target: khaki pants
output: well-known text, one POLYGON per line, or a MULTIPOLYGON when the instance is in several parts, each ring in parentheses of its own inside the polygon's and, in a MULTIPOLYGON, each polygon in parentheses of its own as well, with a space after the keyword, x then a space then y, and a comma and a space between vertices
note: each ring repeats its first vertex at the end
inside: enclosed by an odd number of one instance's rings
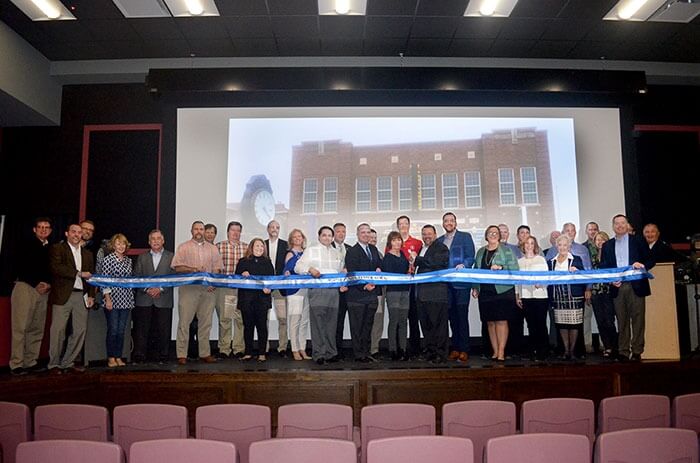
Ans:
POLYGON ((287 312, 286 297, 281 294, 278 289, 272 292, 273 306, 278 323, 278 338, 279 342, 277 351, 282 352, 286 351, 288 343, 287 312))
POLYGON ((179 287, 179 298, 178 307, 179 317, 176 341, 176 350, 178 358, 186 358, 187 354, 189 338, 189 326, 196 314, 198 321, 198 330, 197 334, 198 342, 198 350, 200 358, 211 355, 209 339, 216 296, 214 291, 209 291, 209 287, 198 285, 187 285, 179 287))
POLYGON ((371 336, 371 340, 370 353, 373 355, 379 353, 379 345, 384 328, 385 310, 384 311, 385 303, 385 288, 382 288, 382 296, 378 296, 378 308, 374 315, 371 336))
POLYGON ((619 353, 627 358, 630 354, 642 354, 644 350, 645 320, 645 298, 636 295, 630 282, 623 282, 618 291, 618 295, 613 300, 619 328, 618 342, 619 353))
POLYGON ((243 325, 242 316, 240 311, 237 306, 238 298, 238 290, 234 288, 217 288, 216 293, 216 311, 219 322, 219 335, 218 346, 220 352, 228 355, 233 351, 235 353, 244 353, 243 325))
POLYGON ((49 369, 59 367, 63 369, 68 368, 74 365, 75 360, 81 352, 84 342, 86 333, 88 316, 88 310, 85 305, 82 292, 78 291, 73 291, 64 305, 53 304, 52 309, 52 318, 50 330, 50 347, 49 352, 50 358, 48 366, 49 369), (64 343, 66 328, 69 317, 72 317, 72 333, 70 334, 64 353, 62 348, 64 343))
POLYGON ((29 368, 35 365, 39 356, 41 344, 44 334, 48 294, 40 295, 35 288, 26 283, 18 281, 16 282, 11 295, 11 302, 12 312, 11 316, 12 340, 10 363, 10 369, 21 368, 29 368))

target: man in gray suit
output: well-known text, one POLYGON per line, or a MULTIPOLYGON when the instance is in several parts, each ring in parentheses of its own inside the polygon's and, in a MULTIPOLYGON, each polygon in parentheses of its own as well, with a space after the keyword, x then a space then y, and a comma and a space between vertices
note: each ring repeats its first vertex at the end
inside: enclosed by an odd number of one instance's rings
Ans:
MULTIPOLYGON (((168 350, 171 334, 173 303, 173 288, 167 287, 137 288, 135 298, 135 308, 132 312, 134 349, 132 357, 135 364, 146 361, 151 341, 149 334, 153 331, 155 337, 152 341, 154 345, 155 355, 160 362, 166 362, 168 358, 168 350)), ((149 234, 149 251, 138 256, 133 272, 133 276, 145 276, 166 275, 172 273, 171 264, 173 253, 164 249, 164 236, 160 230, 154 229, 149 234)))

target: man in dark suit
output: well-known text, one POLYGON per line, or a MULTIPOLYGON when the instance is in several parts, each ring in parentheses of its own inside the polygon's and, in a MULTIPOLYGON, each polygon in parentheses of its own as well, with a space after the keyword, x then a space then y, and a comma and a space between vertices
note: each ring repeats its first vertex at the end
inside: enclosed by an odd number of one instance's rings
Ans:
POLYGON ((653 259, 655 263, 666 262, 676 262, 680 260, 678 255, 667 243, 660 239, 660 232, 658 226, 652 222, 644 226, 642 235, 646 241, 653 259))
MULTIPOLYGON (((619 360, 626 360, 631 359, 636 361, 640 360, 644 349, 645 311, 645 297, 651 294, 649 283, 647 279, 642 279, 629 282, 616 282, 611 284, 611 292, 618 322, 619 334, 619 360)), ((638 269, 651 269, 655 264, 652 258, 647 244, 639 237, 629 234, 629 224, 626 216, 619 214, 613 218, 613 229, 616 236, 604 244, 602 249, 600 267, 609 268, 626 267, 630 265, 638 269)))
MULTIPOLYGON (((448 311, 449 295, 447 283, 427 283, 417 285, 416 296, 422 330, 424 334, 427 352, 427 360, 437 364, 445 363, 448 349, 448 311)), ((412 251, 410 253, 412 263, 417 274, 449 268, 450 252, 447 246, 437 241, 437 234, 434 225, 425 225, 422 229, 423 246, 419 255, 412 251)))
MULTIPOLYGON (((448 284, 449 303, 448 310, 452 335, 452 344, 449 359, 464 362, 469 361, 469 304, 471 288, 470 284, 452 284, 448 284)), ((438 238, 438 242, 444 244, 450 251, 450 268, 471 268, 474 264, 474 241, 471 234, 457 230, 457 216, 451 212, 447 212, 442 217, 442 226, 445 230, 445 234, 438 238)))
MULTIPOLYGON (((346 296, 350 326, 352 344, 355 361, 366 363, 374 360, 370 355, 371 334, 374 318, 378 305, 378 297, 381 293, 381 289, 373 284, 349 286, 346 296)), ((381 260, 378 249, 369 242, 371 238, 371 228, 366 222, 357 226, 357 244, 346 251, 345 266, 348 272, 369 271, 380 271, 381 260)))
MULTIPOLYGON (((471 286, 470 284, 448 284, 449 296, 449 305, 448 309, 450 326, 452 330, 451 350, 448 358, 462 362, 468 362, 470 333, 469 328, 468 312, 471 286)), ((443 226, 445 233, 436 240, 449 248, 449 268, 459 269, 472 267, 474 263, 475 249, 474 243, 470 233, 457 230, 457 222, 456 215, 450 211, 443 215, 443 226)))
MULTIPOLYGON (((344 359, 343 348, 343 338, 345 326, 345 322, 346 314, 348 309, 346 299, 346 294, 348 293, 341 292, 339 299, 339 307, 337 319, 336 340, 337 358, 332 359, 334 360, 344 359)), ((344 261, 347 251, 352 247, 345 243, 346 231, 346 225, 342 223, 337 223, 333 225, 334 239, 331 245, 336 249, 344 261)))
MULTIPOLYGON (((134 349, 132 356, 135 363, 146 361, 149 353, 149 344, 153 344, 155 348, 155 358, 161 362, 166 362, 168 358, 168 350, 171 334, 173 303, 173 288, 164 287, 137 288, 135 298, 135 307, 132 313, 134 349), (155 336, 149 336, 152 330, 155 336)), ((144 277, 148 276, 167 275, 171 273, 172 252, 164 249, 165 240, 161 230, 154 229, 149 234, 148 239, 150 250, 138 256, 132 275, 144 277)))
POLYGON ((95 287, 88 285, 86 280, 90 278, 94 269, 94 258, 92 252, 85 248, 80 246, 82 233, 81 225, 71 223, 65 233, 66 241, 53 245, 49 251, 49 267, 52 279, 49 301, 52 306, 52 317, 50 330, 49 369, 54 374, 59 374, 64 370, 71 369, 76 372, 84 372, 84 367, 75 366, 75 361, 83 347, 86 331, 88 315, 88 309, 94 305, 95 287), (65 351, 63 349, 68 318, 72 317, 72 332, 69 336, 65 351))
MULTIPOLYGON (((284 274, 285 258, 288 248, 288 242, 279 238, 280 226, 279 222, 272 220, 267 224, 268 239, 264 240, 268 255, 273 265, 275 272, 275 276, 284 274)), ((273 305, 278 323, 278 352, 281 356, 286 357, 288 340, 287 323, 286 297, 281 294, 279 290, 272 291, 273 305)))

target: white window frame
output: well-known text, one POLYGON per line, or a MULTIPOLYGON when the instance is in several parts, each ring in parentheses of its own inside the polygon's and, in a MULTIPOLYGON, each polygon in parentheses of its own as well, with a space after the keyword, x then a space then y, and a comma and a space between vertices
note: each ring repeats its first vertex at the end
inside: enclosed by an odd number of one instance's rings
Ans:
POLYGON ((442 191, 442 205, 443 209, 455 209, 459 208, 459 178, 458 173, 444 173, 441 175, 442 191), (445 186, 445 178, 448 176, 454 178, 454 186, 445 186), (447 189, 454 190, 454 196, 447 197, 446 193, 447 189), (448 205, 445 200, 454 200, 456 204, 452 205, 448 205))
POLYGON ((421 210, 434 210, 437 208, 436 185, 436 174, 423 174, 421 177, 421 210), (434 202, 433 207, 426 207, 424 206, 426 199, 426 194, 425 194, 427 190, 432 190, 432 197, 428 198, 434 202), (424 179, 432 177, 433 181, 433 187, 425 187, 424 179))
POLYGON ((481 181, 481 171, 468 171, 464 173, 464 180, 465 202, 465 209, 477 209, 483 207, 482 190, 481 181), (469 185, 467 182, 467 174, 475 174, 478 181, 476 185, 469 185), (469 188, 478 188, 479 191, 478 196, 474 195, 469 195, 469 188), (479 206, 474 206, 470 205, 470 199, 478 198, 479 206))
POLYGON ((512 168, 499 168, 498 171, 499 195, 499 206, 516 206, 517 202, 515 186, 514 169, 512 168), (512 180, 509 182, 502 182, 501 172, 510 171, 512 180), (503 193, 503 186, 511 183, 512 187, 512 193, 503 193), (505 195, 512 195, 513 199, 512 203, 504 203, 503 199, 505 195))
POLYGON ((338 198, 338 177, 325 177, 323 183, 324 188, 323 201, 323 212, 337 212, 338 198), (335 181, 335 189, 329 189, 327 183, 330 179, 335 181), (335 194, 335 200, 328 200, 328 195, 333 193, 335 194))
POLYGON ((316 213, 318 210, 318 178, 303 178, 302 205, 302 213, 305 214, 316 213), (315 182, 315 186, 314 190, 308 189, 307 182, 311 182, 311 181, 315 182), (314 201, 306 201, 306 194, 314 194, 314 201), (313 210, 310 209, 311 205, 313 205, 313 210))
POLYGON ((364 177, 357 177, 355 184, 355 208, 356 212, 367 212, 371 211, 371 203, 372 205, 371 196, 371 177, 362 176, 364 177), (367 179, 367 190, 359 190, 359 184, 361 179, 367 179), (369 192, 369 198, 366 200, 359 201, 359 194, 362 192, 369 192), (364 206, 366 203, 366 209, 361 209, 359 206, 361 202, 364 206))
POLYGON ((539 195, 537 181, 537 171, 535 166, 526 166, 520 168, 521 187, 522 203, 528 205, 535 205, 539 204, 539 195), (525 169, 532 169, 534 176, 534 181, 525 181, 524 178, 523 173, 525 169), (534 184, 534 192, 525 192, 525 187, 526 182, 528 184, 534 184), (526 195, 531 195, 534 194, 536 201, 532 202, 530 201, 526 201, 526 195))
POLYGON ((393 208, 393 180, 391 176, 378 176, 376 182, 376 211, 391 211, 393 208), (389 180, 389 188, 380 188, 380 180, 387 179, 389 180), (388 192, 389 194, 389 199, 380 199, 381 194, 388 192), (388 209, 386 207, 388 203, 388 209))
POLYGON ((399 193, 398 198, 399 202, 398 207, 399 211, 408 211, 412 210, 413 204, 413 179, 411 175, 400 175, 398 178, 398 191, 399 193), (402 178, 406 179, 409 182, 407 186, 402 186, 402 178), (402 193, 408 192, 408 198, 403 198, 402 193), (403 207, 406 202, 408 202, 408 207, 403 207))

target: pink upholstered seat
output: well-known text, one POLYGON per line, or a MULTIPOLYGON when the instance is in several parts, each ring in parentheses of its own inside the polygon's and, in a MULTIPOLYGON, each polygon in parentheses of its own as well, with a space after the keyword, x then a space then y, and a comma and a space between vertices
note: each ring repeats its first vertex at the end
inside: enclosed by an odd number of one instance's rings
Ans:
POLYGON ((21 443, 31 440, 31 417, 29 408, 24 404, 9 402, 0 402, 0 448, 2 451, 2 459, 3 463, 15 463, 15 454, 17 446, 21 443))
POLYGON ((289 439, 279 438, 265 441, 261 441, 251 444, 250 451, 250 463, 357 463, 357 454, 355 445, 350 441, 334 439, 308 438, 295 438, 289 439))
POLYGON ((473 443, 468 439, 456 437, 438 436, 409 436, 372 440, 367 446, 368 458, 367 463, 473 463, 473 443))
POLYGON ((599 404, 598 429, 598 434, 628 429, 655 427, 670 427, 670 401, 668 397, 660 395, 643 395, 627 395, 603 399, 599 404))
POLYGON ((235 445, 231 443, 198 439, 162 439, 156 440, 136 442, 132 444, 129 456, 129 463, 233 463, 237 462, 235 445))
POLYGON ((42 462, 51 463, 123 463, 125 459, 121 447, 114 443, 82 440, 44 440, 23 443, 18 446, 16 463, 38 463, 42 462))
POLYGON ((221 404, 198 407, 196 411, 196 439, 203 439, 228 442, 233 443, 238 451, 239 461, 243 463, 248 463, 249 448, 252 443, 271 438, 271 411, 269 407, 265 406, 242 404, 221 404))
POLYGON ((586 436, 569 434, 540 433, 542 434, 525 434, 493 438, 488 441, 486 447, 486 463, 590 463, 591 457, 590 442, 586 436))
POLYGON ((109 421, 109 414, 107 409, 101 406, 78 404, 55 404, 36 407, 34 414, 34 440, 66 439, 71 440, 85 440, 106 442, 110 440, 109 421))
POLYGON ((185 438, 189 437, 187 410, 184 406, 157 404, 135 404, 115 407, 113 413, 113 424, 114 442, 120 445, 128 457, 131 445, 135 442, 159 439, 185 438))
POLYGON ((675 428, 691 429, 697 433, 700 433, 700 393, 695 393, 678 396, 673 400, 672 411, 672 423, 675 428))
POLYGON ((367 445, 371 440, 382 438, 418 435, 435 435, 435 426, 436 414, 435 409, 432 405, 405 403, 397 403, 367 406, 362 408, 361 415, 362 462, 366 463, 367 445))
POLYGON ((449 403, 443 405, 442 412, 442 435, 449 436, 467 438, 472 441, 475 462, 479 463, 483 461, 484 448, 489 438, 515 434, 516 430, 516 408, 514 403, 503 401, 475 400, 449 403))
POLYGON ((521 413, 520 429, 522 433, 561 433, 585 435, 589 439, 592 449, 595 439, 595 408, 592 400, 573 398, 550 398, 544 399, 527 401, 522 404, 521 413))
POLYGON ((693 431, 685 429, 665 428, 646 428, 618 431, 601 434, 598 438, 595 451, 595 463, 698 463, 698 445, 697 434, 693 431))

